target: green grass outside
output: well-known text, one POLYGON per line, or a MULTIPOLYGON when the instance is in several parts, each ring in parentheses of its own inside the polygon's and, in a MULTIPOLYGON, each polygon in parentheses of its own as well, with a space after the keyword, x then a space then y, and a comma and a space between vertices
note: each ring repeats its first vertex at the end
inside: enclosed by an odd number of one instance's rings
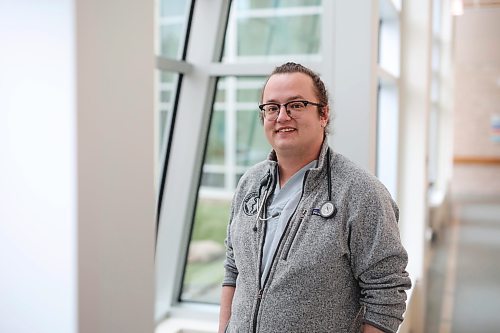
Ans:
POLYGON ((230 201, 202 199, 199 199, 195 215, 195 220, 192 238, 193 241, 200 240, 213 240, 220 244, 224 244, 224 240, 226 236, 226 230, 229 219, 230 205, 230 201))
MULTIPOLYGON (((223 259, 222 257, 221 259, 206 263, 191 263, 186 267, 185 278, 185 286, 189 292, 193 293, 193 297, 199 296, 203 297, 204 290, 208 290, 215 287, 218 288, 221 284, 224 276, 223 259)), ((218 302, 218 299, 214 299, 213 302, 218 302)))
MULTIPOLYGON (((224 246, 224 240, 226 236, 226 230, 229 219, 230 201, 217 200, 199 199, 196 210, 194 227, 192 237, 192 241, 203 240, 212 240, 224 246)), ((193 297, 195 301, 199 297, 203 299, 204 290, 209 290, 220 285, 223 278, 224 271, 223 266, 223 258, 209 262, 187 263, 184 282, 186 290, 192 295, 186 297, 193 297)), ((217 303, 219 299, 215 299, 210 301, 217 303)))

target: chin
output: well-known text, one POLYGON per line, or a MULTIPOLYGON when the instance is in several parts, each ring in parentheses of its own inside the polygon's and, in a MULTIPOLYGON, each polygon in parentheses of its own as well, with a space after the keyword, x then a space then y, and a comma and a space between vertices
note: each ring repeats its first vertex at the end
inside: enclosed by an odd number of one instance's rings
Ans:
POLYGON ((281 152, 296 151, 297 147, 297 145, 291 142, 282 142, 278 143, 274 143, 273 147, 276 152, 281 152))

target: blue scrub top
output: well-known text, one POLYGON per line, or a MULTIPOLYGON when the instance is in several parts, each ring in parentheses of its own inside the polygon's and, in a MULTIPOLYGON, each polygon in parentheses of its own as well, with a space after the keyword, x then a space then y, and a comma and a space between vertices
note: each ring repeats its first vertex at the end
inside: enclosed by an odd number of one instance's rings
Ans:
POLYGON ((266 230, 266 234, 263 251, 262 262, 263 269, 261 279, 262 286, 269 272, 273 257, 277 247, 288 221, 295 211, 301 197, 304 176, 307 170, 316 166, 318 160, 314 160, 295 173, 281 189, 279 183, 279 171, 273 197, 269 199, 270 203, 267 214, 267 216, 276 216, 264 222, 267 223, 266 230))

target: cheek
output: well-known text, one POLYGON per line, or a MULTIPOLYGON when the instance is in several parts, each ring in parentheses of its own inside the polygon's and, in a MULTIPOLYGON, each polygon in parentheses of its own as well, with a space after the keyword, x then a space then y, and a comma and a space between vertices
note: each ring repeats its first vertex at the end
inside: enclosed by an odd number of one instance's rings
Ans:
POLYGON ((272 133, 274 126, 268 122, 265 121, 264 124, 264 132, 267 134, 265 135, 270 135, 272 133))
POLYGON ((304 132, 306 132, 309 137, 314 138, 315 138, 319 136, 323 137, 324 129, 321 125, 322 123, 317 120, 313 122, 309 122, 308 124, 304 124, 303 128, 304 132))

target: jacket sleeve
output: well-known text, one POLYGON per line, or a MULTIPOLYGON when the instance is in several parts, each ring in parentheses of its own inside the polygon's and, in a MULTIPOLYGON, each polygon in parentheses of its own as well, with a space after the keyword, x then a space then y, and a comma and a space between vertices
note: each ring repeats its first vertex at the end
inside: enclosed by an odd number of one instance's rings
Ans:
POLYGON ((233 219, 234 215, 234 199, 231 208, 231 212, 229 222, 227 228, 227 235, 225 240, 226 252, 226 257, 224 263, 225 272, 223 281, 222 286, 236 286, 236 281, 238 274, 238 270, 236 266, 234 256, 232 244, 231 239, 231 233, 230 231, 231 227, 231 223, 233 219))
POLYGON ((407 253, 400 241, 398 222, 399 213, 398 208, 383 185, 374 179, 367 184, 357 187, 350 203, 349 229, 349 241, 352 271, 359 284, 360 290, 360 303, 364 310, 364 321, 386 332, 396 332, 403 319, 403 314, 406 308, 406 290, 411 287, 411 281, 405 269, 408 261, 407 253))

